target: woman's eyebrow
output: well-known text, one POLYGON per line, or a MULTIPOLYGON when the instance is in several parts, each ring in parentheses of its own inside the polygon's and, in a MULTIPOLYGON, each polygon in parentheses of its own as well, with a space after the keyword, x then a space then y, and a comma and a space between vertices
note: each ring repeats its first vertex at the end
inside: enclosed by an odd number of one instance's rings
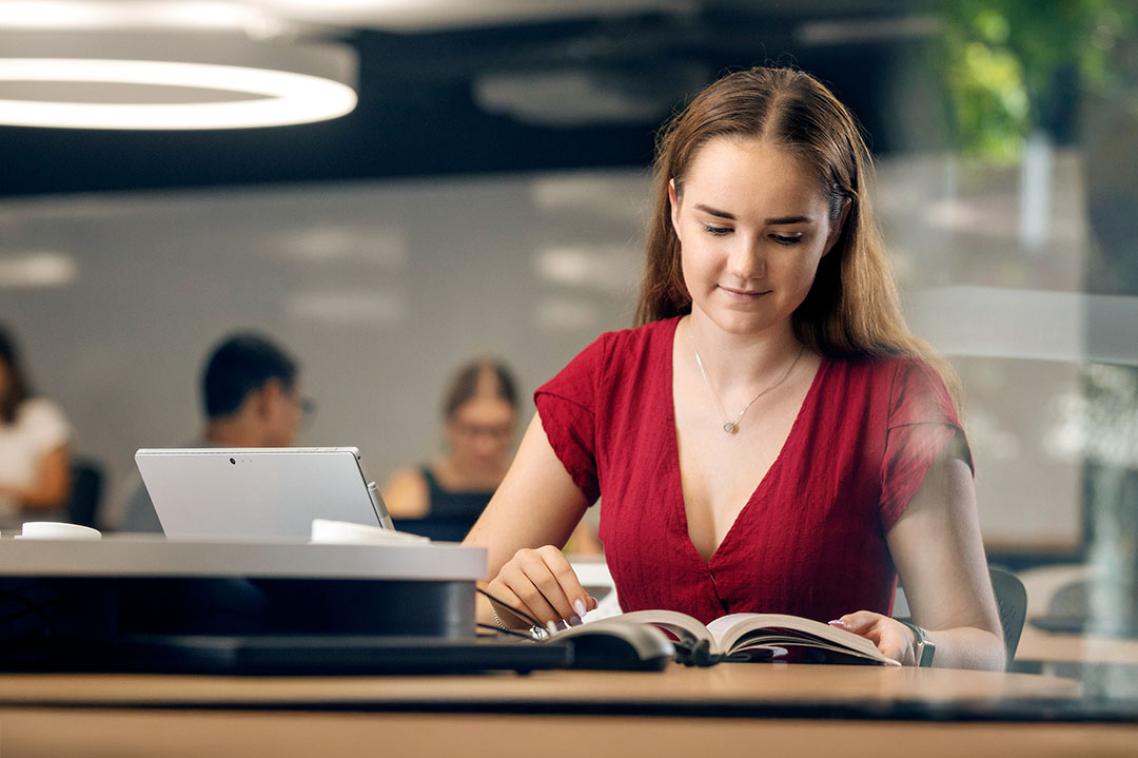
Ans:
POLYGON ((782 225, 802 223, 808 223, 812 222, 812 219, 806 216, 792 216, 768 218, 766 220, 766 224, 771 225, 782 225))
MULTIPOLYGON (((767 218, 764 222, 769 225, 785 225, 801 223, 811 223, 812 219, 806 216, 799 215, 795 216, 790 216, 767 218)), ((734 221, 737 217, 730 212, 719 210, 703 204, 695 204, 695 209, 716 217, 734 221)))
POLYGON ((702 204, 695 204, 695 209, 700 210, 711 215, 729 220, 736 220, 736 216, 726 211, 718 210, 702 204))

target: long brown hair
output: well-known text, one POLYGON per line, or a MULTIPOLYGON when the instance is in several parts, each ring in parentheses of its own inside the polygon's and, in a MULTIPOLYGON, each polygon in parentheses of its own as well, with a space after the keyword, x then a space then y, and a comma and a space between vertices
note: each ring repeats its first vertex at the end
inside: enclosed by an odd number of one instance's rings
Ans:
POLYGON ((34 394, 25 372, 15 340, 4 327, 0 325, 0 362, 7 366, 9 386, 7 390, 0 398, 0 426, 14 424, 21 405, 34 394))
POLYGON ((487 374, 493 375, 495 382, 493 390, 495 395, 508 403, 513 410, 517 411, 519 406, 517 384, 512 373, 503 362, 491 357, 487 357, 474 360, 460 367, 453 377, 444 396, 443 408, 444 418, 451 419, 461 406, 478 394, 481 377, 487 374))
POLYGON ((873 161, 856 122, 844 105, 822 84, 807 73, 787 68, 758 67, 729 74, 703 90, 661 130, 657 143, 653 189, 654 204, 647 233, 646 260, 636 318, 639 325, 691 312, 691 300, 681 272, 680 244, 672 224, 668 189, 673 179, 680 194, 684 178, 697 152, 711 139, 727 136, 766 140, 792 152, 814 172, 828 200, 831 223, 838 223, 845 203, 850 205, 837 241, 820 263, 810 292, 791 317, 795 336, 809 348, 827 357, 914 355, 930 363, 942 376, 956 398, 959 384, 950 366, 907 329, 901 310, 899 296, 873 210, 869 189, 873 161))

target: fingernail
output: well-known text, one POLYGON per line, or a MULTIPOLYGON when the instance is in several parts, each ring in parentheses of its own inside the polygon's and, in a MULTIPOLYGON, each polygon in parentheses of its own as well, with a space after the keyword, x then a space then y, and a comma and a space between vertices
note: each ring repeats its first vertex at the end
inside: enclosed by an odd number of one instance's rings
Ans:
POLYGON ((557 624, 552 621, 546 622, 546 627, 550 634, 555 634, 558 630, 557 624))
POLYGON ((828 622, 829 626, 830 625, 836 626, 844 628, 848 628, 848 624, 840 619, 836 619, 828 622))
POLYGON ((574 600, 573 605, 575 611, 578 617, 583 617, 587 612, 586 604, 582 599, 578 598, 579 599, 574 600))
POLYGON ((582 624, 583 622, 580 616, 576 615, 572 615, 568 621, 570 627, 574 627, 582 624))

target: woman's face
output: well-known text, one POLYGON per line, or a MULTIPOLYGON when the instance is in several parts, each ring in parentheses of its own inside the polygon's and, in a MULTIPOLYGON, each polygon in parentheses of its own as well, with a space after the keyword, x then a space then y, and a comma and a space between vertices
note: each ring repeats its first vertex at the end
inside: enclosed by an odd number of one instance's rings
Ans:
POLYGON ((794 156, 783 149, 755 139, 722 137, 711 140, 699 150, 679 188, 674 183, 670 189, 672 222, 681 245, 682 273, 693 302, 693 311, 698 310, 726 332, 751 335, 785 323, 809 293, 820 261, 836 239, 840 224, 830 224, 827 201, 814 174, 794 156))
POLYGON ((495 394, 479 393, 460 405, 447 420, 446 431, 451 454, 463 468, 494 472, 507 463, 516 427, 516 413, 508 402, 495 394))

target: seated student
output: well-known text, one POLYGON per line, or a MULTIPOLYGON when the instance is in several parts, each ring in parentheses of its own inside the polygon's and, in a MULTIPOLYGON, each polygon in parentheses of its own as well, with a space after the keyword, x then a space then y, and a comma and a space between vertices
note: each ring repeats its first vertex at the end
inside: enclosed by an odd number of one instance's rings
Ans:
MULTIPOLYGON (((239 333, 227 337, 211 351, 202 375, 202 399, 207 420, 204 435, 186 447, 287 447, 293 445, 305 415, 313 410, 311 401, 301 396, 298 362, 282 348, 266 337, 251 333, 239 333)), ((119 524, 119 530, 131 532, 161 532, 161 526, 145 486, 136 479, 119 524)))
MULTIPOLYGON (((603 334, 536 393, 537 413, 501 486, 466 541, 489 549, 490 593, 546 622, 573 620, 594 606, 559 549, 587 508, 603 495, 600 533, 623 610, 671 608, 707 621, 731 612, 781 612, 833 623, 872 640, 883 653, 908 665, 916 664, 921 632, 935 643, 934 666, 1003 669, 1004 646, 980 536, 969 452, 954 406, 951 371, 907 331, 870 201, 871 158, 851 114, 823 85, 805 73, 783 68, 757 68, 730 74, 704 89, 666 128, 659 143, 637 328, 603 334), (899 572, 918 628, 907 626, 889 616, 899 572)), ((479 621, 523 623, 505 609, 479 599, 479 621)))
MULTIPOLYGON (((461 541, 481 514, 506 472, 517 425, 518 409, 517 384, 511 372, 501 361, 480 358, 457 369, 444 397, 443 410, 446 447, 443 454, 434 461, 394 472, 383 487, 383 497, 398 529, 444 541, 461 541)), ((585 523, 573 535, 573 549, 585 553, 599 553, 599 545, 585 523)))
POLYGON ((481 514, 505 473, 516 428, 518 407, 516 383, 510 371, 501 363, 492 359, 480 359, 459 367, 445 394, 443 406, 445 445, 444 453, 432 462, 394 472, 383 486, 383 496, 398 529, 446 541, 460 541, 481 514))
POLYGON ((71 435, 69 424, 57 405, 35 394, 28 380, 14 339, 0 326, 0 528, 12 528, 26 521, 46 520, 51 521, 65 520, 67 503, 70 493, 70 458, 68 446, 71 435))

